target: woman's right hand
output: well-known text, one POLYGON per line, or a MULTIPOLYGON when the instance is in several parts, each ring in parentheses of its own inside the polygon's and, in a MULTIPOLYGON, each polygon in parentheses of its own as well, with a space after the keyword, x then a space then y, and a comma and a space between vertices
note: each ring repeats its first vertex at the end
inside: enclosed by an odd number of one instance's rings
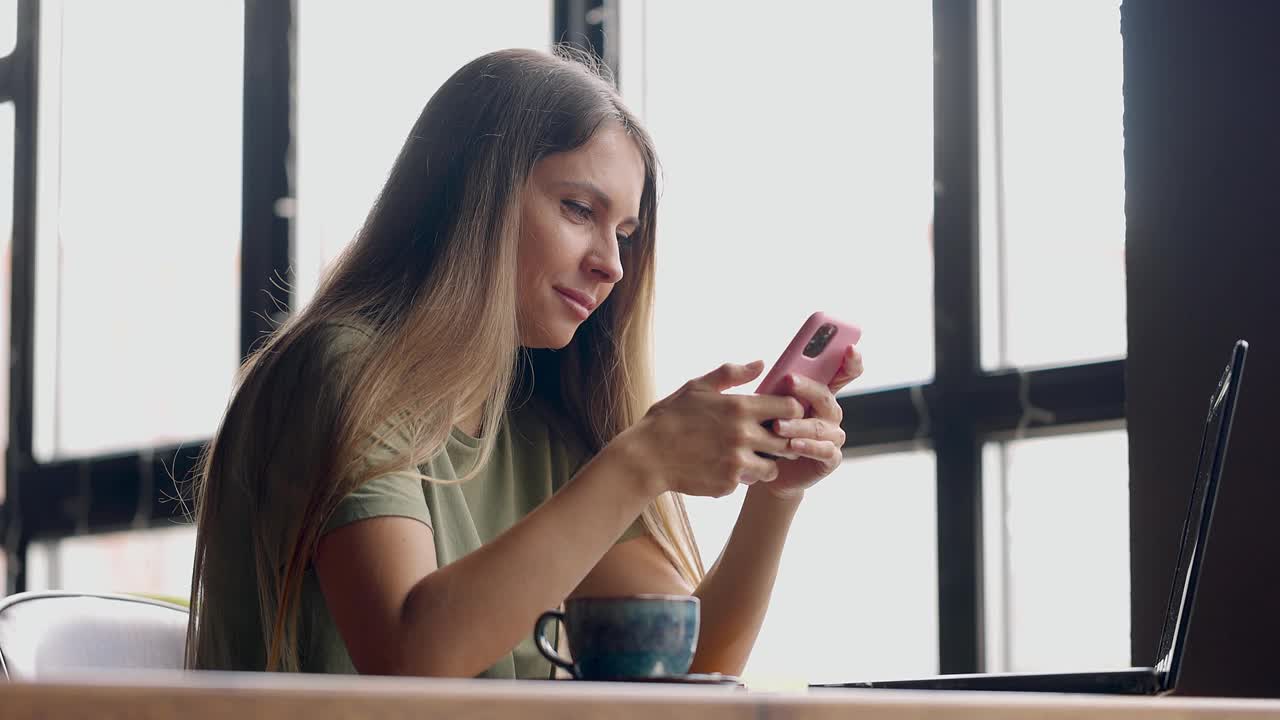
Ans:
POLYGON ((660 489, 696 496, 722 497, 730 494, 741 484, 772 481, 778 474, 777 461, 756 455, 757 451, 788 458, 796 457, 788 450, 788 440, 773 433, 764 423, 774 419, 803 418, 803 405, 793 397, 749 394, 724 394, 725 390, 748 383, 760 375, 764 363, 758 360, 746 365, 725 364, 705 375, 691 380, 669 396, 654 404, 642 419, 617 439, 638 445, 651 478, 658 480, 660 489))

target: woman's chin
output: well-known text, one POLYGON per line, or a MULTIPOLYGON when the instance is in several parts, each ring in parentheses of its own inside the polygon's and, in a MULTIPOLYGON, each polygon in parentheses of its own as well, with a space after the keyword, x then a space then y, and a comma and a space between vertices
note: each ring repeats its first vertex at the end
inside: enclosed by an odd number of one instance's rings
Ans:
POLYGON ((568 346, 576 333, 576 325, 566 332, 557 334, 553 336, 544 335, 527 342, 521 342, 522 347, 544 349, 559 350, 568 346))
POLYGON ((560 340, 551 346, 554 349, 559 350, 563 349, 568 346, 571 342, 574 336, 572 333, 567 336, 559 339, 560 340))

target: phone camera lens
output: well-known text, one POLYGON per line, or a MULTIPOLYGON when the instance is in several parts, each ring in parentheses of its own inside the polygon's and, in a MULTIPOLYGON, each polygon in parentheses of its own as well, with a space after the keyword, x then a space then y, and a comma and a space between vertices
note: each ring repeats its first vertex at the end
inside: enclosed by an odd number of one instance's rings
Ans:
POLYGON ((804 357, 817 357, 828 344, 836 329, 834 325, 827 323, 821 326, 807 344, 803 352, 804 357))

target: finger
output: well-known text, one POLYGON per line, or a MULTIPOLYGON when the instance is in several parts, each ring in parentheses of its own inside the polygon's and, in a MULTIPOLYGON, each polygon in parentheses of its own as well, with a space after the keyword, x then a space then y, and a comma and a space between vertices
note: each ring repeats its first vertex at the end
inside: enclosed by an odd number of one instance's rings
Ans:
POLYGON ((813 408, 814 415, 838 424, 843 415, 831 389, 825 385, 803 375, 793 373, 787 375, 782 384, 783 391, 793 396, 802 402, 813 408))
POLYGON ((861 376, 864 371, 863 359, 861 354, 855 346, 850 345, 846 350, 841 367, 836 376, 828 386, 835 394, 853 380, 861 376))
POLYGON ((776 460, 780 459, 795 460, 801 457, 795 453, 790 451, 779 454, 766 453, 755 450, 755 454, 760 457, 770 460, 776 460))
POLYGON ((771 431, 767 425, 753 426, 747 430, 747 446, 758 454, 763 453, 773 458, 782 457, 788 459, 794 459, 798 456, 789 448, 789 438, 780 436, 771 431))
POLYGON ((805 414, 805 406, 795 398, 785 395, 756 395, 741 395, 734 398, 734 402, 740 402, 745 413, 748 417, 761 421, 770 421, 780 418, 802 418, 805 414))
POLYGON ((837 425, 821 418, 808 418, 804 419, 778 420, 773 423, 774 433, 783 438, 795 438, 805 440, 828 441, 839 447, 843 445, 846 439, 844 431, 837 425))
POLYGON ((763 369, 764 365, 763 360, 756 360, 744 365, 731 363, 726 363, 706 374, 690 381, 687 385, 718 392, 722 392, 727 389, 747 383, 757 377, 763 369))
POLYGON ((775 461, 762 458, 751 453, 745 460, 740 477, 744 477, 743 484, 750 484, 756 482, 770 482, 777 478, 778 468, 775 461))
POLYGON ((841 463, 843 456, 841 449, 833 443, 828 441, 817 441, 795 438, 790 441, 791 450, 802 457, 820 461, 830 470, 834 470, 841 463))

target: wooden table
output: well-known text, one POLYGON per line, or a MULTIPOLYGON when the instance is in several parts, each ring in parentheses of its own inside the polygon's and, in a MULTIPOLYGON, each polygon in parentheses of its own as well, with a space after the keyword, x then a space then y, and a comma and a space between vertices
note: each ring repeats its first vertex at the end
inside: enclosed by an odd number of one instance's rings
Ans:
POLYGON ((328 719, 435 718, 642 718, 646 720, 798 718, 941 718, 995 720, 1026 717, 1116 719, 1122 718, 1217 719, 1280 717, 1280 701, 1173 697, 1135 698, 1072 695, 820 689, 766 692, 728 687, 585 683, 568 681, 503 681, 283 675, 247 673, 150 673, 96 674, 29 683, 0 683, 0 720, 83 718, 180 718, 184 720, 272 718, 328 719))

